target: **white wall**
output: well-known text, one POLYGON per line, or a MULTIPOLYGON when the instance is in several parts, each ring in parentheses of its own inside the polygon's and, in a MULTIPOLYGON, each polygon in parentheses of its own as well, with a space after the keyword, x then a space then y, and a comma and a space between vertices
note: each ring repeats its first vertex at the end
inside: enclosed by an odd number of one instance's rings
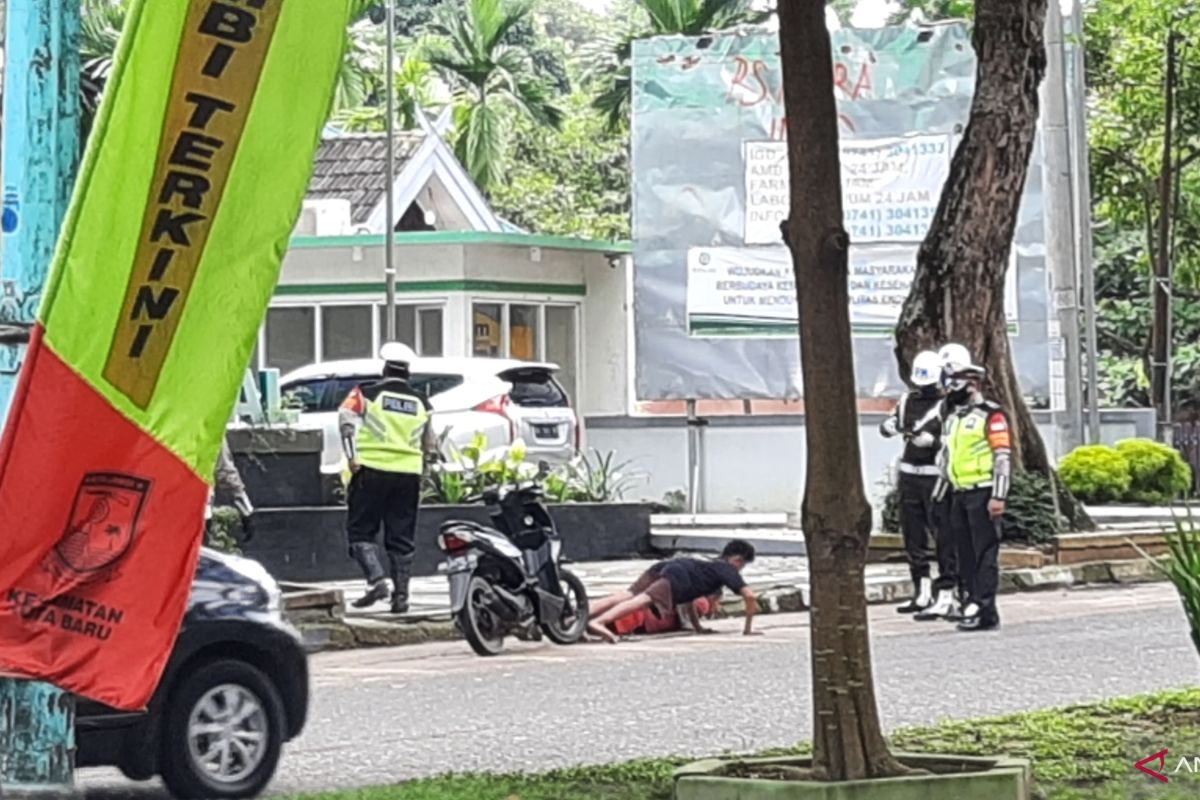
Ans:
MULTIPOLYGON (((367 246, 303 246, 290 248, 285 256, 279 283, 283 286, 311 284, 366 283, 381 283, 385 280, 384 269, 384 248, 381 243, 367 246)), ((415 246, 406 245, 395 248, 398 281, 462 279, 464 273, 464 248, 456 245, 415 246)))
POLYGON ((612 262, 603 254, 590 254, 585 275, 587 290, 582 317, 583 340, 581 401, 579 405, 587 416, 618 416, 632 412, 630 399, 633 377, 630 370, 632 347, 632 258, 622 257, 612 262))
MULTIPOLYGON (((704 433, 702 468, 706 512, 799 512, 806 466, 803 416, 791 417, 742 417, 714 418, 704 433)), ((688 489, 687 428, 683 419, 612 418, 589 420, 588 446, 602 452, 615 451, 617 461, 631 460, 647 477, 632 494, 660 501, 666 492, 688 489)), ((867 494, 877 504, 885 491, 880 485, 900 451, 896 442, 882 439, 877 431, 883 415, 865 414, 860 417, 859 437, 862 461, 862 475, 867 494)), ((1110 442, 1132 437, 1153 435, 1153 411, 1124 410, 1104 413, 1103 439, 1110 442)), ((1039 430, 1048 442, 1051 429, 1048 419, 1038 419, 1039 430)))

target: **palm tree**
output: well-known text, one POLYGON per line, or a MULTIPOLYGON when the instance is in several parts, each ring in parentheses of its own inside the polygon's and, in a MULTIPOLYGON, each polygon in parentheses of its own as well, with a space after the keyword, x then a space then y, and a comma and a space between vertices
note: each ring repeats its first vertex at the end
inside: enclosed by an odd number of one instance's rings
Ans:
POLYGON ((563 114, 551 101, 550 90, 537 74, 526 50, 502 43, 505 35, 529 14, 533 4, 532 0, 467 0, 464 7, 443 7, 439 11, 434 29, 436 35, 428 44, 429 61, 443 76, 455 92, 455 148, 457 155, 481 188, 486 189, 502 180, 507 134, 506 114, 522 113, 537 123, 558 129, 563 114))
MULTIPOLYGON (((394 89, 396 100, 396 124, 400 130, 412 130, 419 127, 418 110, 436 110, 440 105, 438 88, 435 84, 431 66, 423 59, 418 51, 413 50, 406 55, 396 71, 394 89)), ((386 129, 386 98, 372 104, 346 107, 335 112, 331 121, 334 126, 348 132, 378 132, 386 129)))
POLYGON ((592 49, 586 79, 599 88, 592 105, 606 114, 610 129, 617 129, 628 117, 632 91, 631 53, 633 42, 639 39, 663 35, 699 36, 705 33, 744 24, 760 23, 768 18, 772 12, 755 10, 753 0, 639 0, 638 5, 643 14, 623 31, 603 37, 592 49))
MULTIPOLYGON (((380 0, 350 0, 349 40, 335 91, 334 110, 358 107, 368 101, 382 84, 383 56, 382 38, 376 26, 382 20, 380 0)), ((81 104, 86 132, 97 109, 110 73, 128 8, 128 0, 82 0, 81 16, 81 104)))

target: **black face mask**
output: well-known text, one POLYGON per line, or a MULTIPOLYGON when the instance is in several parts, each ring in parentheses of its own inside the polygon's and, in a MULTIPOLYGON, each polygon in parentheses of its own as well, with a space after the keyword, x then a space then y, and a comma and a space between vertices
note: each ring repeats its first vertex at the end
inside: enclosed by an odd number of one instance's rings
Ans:
POLYGON ((953 404, 958 405, 963 405, 970 399, 972 392, 970 386, 965 386, 961 388, 951 389, 947 395, 947 400, 953 404))

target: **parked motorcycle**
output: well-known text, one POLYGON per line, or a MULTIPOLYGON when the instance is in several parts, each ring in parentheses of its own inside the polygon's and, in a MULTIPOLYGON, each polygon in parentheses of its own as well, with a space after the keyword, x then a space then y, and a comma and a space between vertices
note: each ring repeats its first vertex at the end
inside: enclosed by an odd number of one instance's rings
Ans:
POLYGON ((506 635, 532 636, 538 627, 554 644, 566 645, 578 642, 585 632, 588 614, 588 599, 584 585, 578 577, 561 566, 562 543, 551 516, 543 501, 545 495, 540 485, 532 484, 488 490, 481 497, 489 509, 494 529, 465 520, 451 520, 441 526, 437 544, 446 554, 452 612, 458 625, 474 652, 483 657, 500 654, 506 635))

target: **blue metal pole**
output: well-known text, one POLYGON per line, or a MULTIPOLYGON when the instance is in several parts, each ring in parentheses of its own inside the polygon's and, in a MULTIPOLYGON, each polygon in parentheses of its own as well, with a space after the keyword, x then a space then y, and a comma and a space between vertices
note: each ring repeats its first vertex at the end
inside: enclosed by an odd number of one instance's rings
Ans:
MULTIPOLYGON (((7 0, 5 69, 3 99, 3 248, 0 270, 0 419, 6 418, 25 350, 20 334, 33 324, 61 224, 65 215, 79 161, 80 147, 79 79, 80 0, 7 0)), ((0 678, 0 786, 36 790, 61 790, 73 783, 73 698, 47 683, 0 678)))

